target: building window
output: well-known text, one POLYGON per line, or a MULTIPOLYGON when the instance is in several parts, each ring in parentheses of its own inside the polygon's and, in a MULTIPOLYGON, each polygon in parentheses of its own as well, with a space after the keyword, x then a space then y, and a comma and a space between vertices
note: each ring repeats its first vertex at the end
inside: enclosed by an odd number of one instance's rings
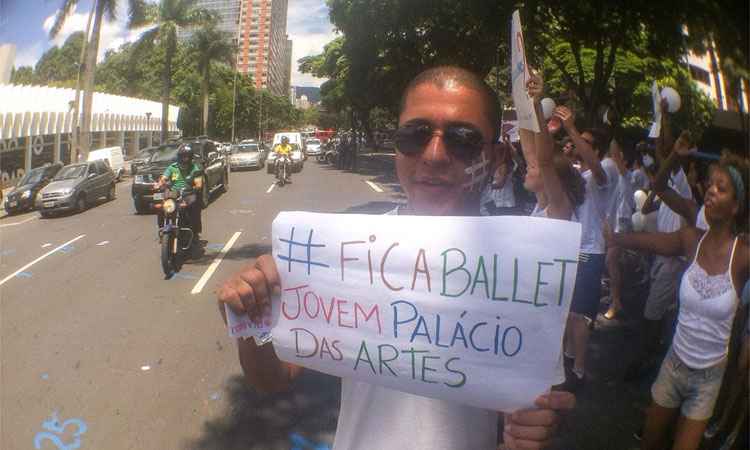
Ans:
POLYGON ((710 73, 707 71, 701 68, 691 64, 690 69, 691 76, 694 80, 710 86, 710 73))

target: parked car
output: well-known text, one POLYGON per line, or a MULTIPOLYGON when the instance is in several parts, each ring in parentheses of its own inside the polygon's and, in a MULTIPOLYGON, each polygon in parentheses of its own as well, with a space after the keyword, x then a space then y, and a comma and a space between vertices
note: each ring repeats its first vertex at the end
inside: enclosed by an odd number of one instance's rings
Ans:
MULTIPOLYGON (((130 169, 131 175, 136 175, 141 168, 148 164, 149 160, 154 153, 159 150, 160 146, 156 146, 152 147, 149 147, 139 151, 131 161, 131 167, 130 169)), ((176 144, 167 144, 170 145, 178 145, 176 144)))
POLYGON ((83 163, 71 164, 60 169, 50 183, 41 190, 36 199, 36 205, 42 217, 48 217, 54 213, 72 211, 82 212, 103 196, 112 201, 116 196, 115 181, 115 174, 104 160, 96 160, 83 163))
POLYGON ((322 145, 319 139, 315 138, 311 138, 306 141, 306 154, 309 156, 317 156, 323 153, 322 145))
POLYGON ((262 168, 264 164, 261 151, 257 143, 243 143, 233 146, 229 161, 231 170, 236 170, 244 168, 262 168))
POLYGON ((64 166, 60 163, 57 163, 33 169, 25 174, 16 184, 14 188, 8 193, 4 206, 6 211, 10 215, 34 209, 36 197, 40 190, 46 186, 59 171, 64 166))
POLYGON ((98 149, 90 152, 88 156, 88 161, 105 160, 115 174, 117 182, 120 180, 125 171, 125 167, 123 151, 120 146, 98 149))
MULTIPOLYGON (((194 150, 194 161, 200 166, 204 173, 204 187, 201 193, 202 206, 206 209, 210 200, 210 195, 219 189, 228 190, 229 182, 229 167, 225 157, 220 154, 211 141, 201 138, 188 139, 180 145, 191 145, 194 150)), ((140 214, 148 212, 154 204, 153 196, 155 192, 154 185, 168 166, 177 160, 178 145, 170 144, 161 146, 158 151, 153 154, 148 164, 140 169, 138 174, 134 177, 131 192, 136 212, 140 214)))
MULTIPOLYGON (((293 148, 291 155, 291 169, 292 173, 297 173, 301 171, 303 167, 304 162, 303 153, 300 148, 297 144, 292 143, 290 144, 293 148)), ((269 174, 275 173, 275 164, 277 156, 273 149, 269 154, 266 160, 266 167, 269 174)))

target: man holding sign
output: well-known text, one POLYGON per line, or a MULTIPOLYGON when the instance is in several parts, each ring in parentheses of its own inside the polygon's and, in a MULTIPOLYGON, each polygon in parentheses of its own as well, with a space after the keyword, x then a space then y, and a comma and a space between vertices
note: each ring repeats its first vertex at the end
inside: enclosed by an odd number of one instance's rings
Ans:
POLYGON ((393 213, 407 217, 371 217, 372 227, 357 217, 336 217, 302 213, 281 213, 274 223, 274 255, 265 255, 224 284, 218 292, 220 310, 229 309, 230 334, 238 317, 250 317, 255 324, 268 320, 267 311, 273 309, 272 342, 258 346, 254 340, 238 340, 241 365, 249 382, 261 391, 286 391, 305 366, 342 377, 342 399, 334 450, 410 448, 421 449, 494 449, 497 441, 497 411, 511 405, 536 406, 505 415, 504 441, 509 448, 544 448, 558 421, 556 410, 571 409, 576 401, 571 394, 560 392, 545 393, 544 381, 553 380, 564 322, 571 295, 578 242, 557 246, 558 253, 548 252, 558 227, 578 225, 541 219, 467 217, 479 214, 479 193, 486 177, 485 155, 494 149, 499 118, 495 95, 483 81, 468 71, 453 67, 439 67, 419 74, 404 92, 396 141, 398 178, 408 198, 407 206, 393 213), (512 232, 491 236, 481 234, 493 223, 498 231, 518 225, 512 232), (519 256, 526 245, 534 259, 519 256), (455 216, 423 218, 414 216, 455 216))

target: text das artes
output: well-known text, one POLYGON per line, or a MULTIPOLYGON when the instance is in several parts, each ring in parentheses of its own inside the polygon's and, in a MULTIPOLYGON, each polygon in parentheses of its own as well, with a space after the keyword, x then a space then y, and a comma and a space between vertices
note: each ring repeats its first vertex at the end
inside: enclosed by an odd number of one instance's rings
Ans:
MULTIPOLYGON (((367 269, 371 286, 378 282, 391 291, 425 289, 431 294, 436 274, 441 284, 439 295, 446 297, 459 297, 466 294, 473 295, 477 294, 494 301, 508 301, 541 307, 549 305, 541 300, 540 295, 545 286, 557 286, 554 297, 558 306, 562 305, 564 296, 566 274, 575 269, 576 260, 554 258, 550 261, 535 261, 531 269, 520 274, 518 257, 503 261, 497 253, 487 257, 480 255, 471 259, 465 251, 459 248, 449 248, 440 253, 440 270, 437 275, 432 269, 437 265, 429 263, 427 251, 419 249, 414 256, 408 279, 399 281, 393 271, 389 271, 389 258, 394 257, 400 251, 398 242, 392 243, 381 256, 375 255, 366 241, 341 241, 339 263, 341 280, 345 282, 348 271, 358 271, 367 269), (533 288, 523 299, 519 288, 523 277, 533 288), (509 280, 505 285, 502 280, 509 280)), ((369 238, 370 243, 376 240, 374 235, 369 238)))

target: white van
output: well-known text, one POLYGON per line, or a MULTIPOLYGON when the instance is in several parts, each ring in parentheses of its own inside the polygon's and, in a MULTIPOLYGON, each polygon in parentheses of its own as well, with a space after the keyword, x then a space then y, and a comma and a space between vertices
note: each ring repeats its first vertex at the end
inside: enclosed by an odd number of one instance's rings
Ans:
POLYGON ((125 165, 123 151, 121 147, 117 146, 115 147, 103 148, 89 152, 88 161, 102 160, 106 160, 116 177, 116 181, 119 181, 125 170, 125 165))
POLYGON ((274 136, 272 145, 274 146, 281 143, 283 137, 287 137, 290 144, 297 144, 300 149, 304 149, 304 144, 301 133, 297 132, 283 132, 281 133, 276 133, 274 136))

